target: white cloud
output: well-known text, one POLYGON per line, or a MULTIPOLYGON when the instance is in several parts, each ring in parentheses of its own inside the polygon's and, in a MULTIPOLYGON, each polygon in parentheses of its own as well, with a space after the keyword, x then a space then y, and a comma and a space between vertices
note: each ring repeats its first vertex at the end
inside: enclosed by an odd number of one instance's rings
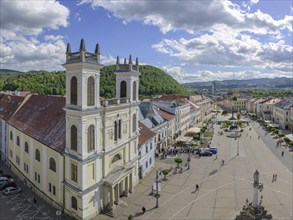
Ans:
POLYGON ((36 70, 51 70, 62 69, 61 64, 65 62, 65 56, 66 46, 63 40, 63 37, 59 35, 46 35, 43 37, 38 36, 49 29, 57 29, 60 27, 66 27, 68 24, 69 10, 58 2, 53 0, 48 1, 44 0, 33 1, 27 0, 25 1, 1 1, 1 12, 0 16, 1 20, 1 34, 0 57, 1 68, 6 68, 24 71, 35 69, 36 70))
POLYGON ((5 66, 5 68, 18 70, 22 71, 35 70, 58 70, 62 69, 62 65, 65 61, 65 56, 66 46, 63 41, 61 36, 45 36, 46 40, 45 42, 39 42, 36 38, 26 39, 22 39, 20 40, 16 38, 10 39, 1 43, 0 50, 1 55, 0 60, 1 66, 5 66))
MULTIPOLYGON (((237 5, 228 0, 190 1, 123 1, 105 1, 83 0, 80 3, 89 3, 94 7, 102 7, 113 13, 113 15, 127 22, 134 20, 142 21, 146 24, 158 26, 163 33, 176 30, 184 30, 193 33, 213 29, 219 29, 223 27, 229 27, 239 31, 246 31, 254 33, 263 34, 269 33, 274 34, 278 34, 280 30, 287 29, 292 30, 292 16, 279 20, 275 20, 269 15, 258 11, 254 13, 249 13, 243 10, 237 5)), ((253 0, 250 4, 258 2, 253 0)))
POLYGON ((179 82, 181 83, 196 82, 213 81, 217 80, 218 81, 233 79, 251 79, 264 78, 285 77, 292 77, 292 75, 288 73, 280 72, 276 71, 271 73, 269 73, 258 71, 218 71, 214 72, 206 70, 198 71, 192 73, 188 73, 183 69, 179 66, 163 66, 162 69, 167 73, 170 75, 179 82))
POLYGON ((40 34, 44 28, 58 29, 61 25, 65 27, 68 25, 67 19, 69 15, 69 10, 58 2, 56 1, 47 1, 45 0, 31 1, 25 0, 27 1, 1 1, 1 16, 0 14, 1 22, 1 29, 18 33, 28 35, 35 35, 40 34))
POLYGON ((286 44, 281 40, 276 43, 263 43, 253 38, 248 35, 235 33, 228 30, 223 30, 221 31, 216 31, 210 34, 204 34, 194 38, 188 39, 183 38, 176 40, 165 39, 158 43, 153 45, 152 47, 161 53, 165 53, 178 58, 182 61, 187 62, 192 65, 210 65, 226 67, 230 67, 253 66, 254 68, 269 69, 279 69, 279 70, 292 72, 292 59, 293 47, 286 44))

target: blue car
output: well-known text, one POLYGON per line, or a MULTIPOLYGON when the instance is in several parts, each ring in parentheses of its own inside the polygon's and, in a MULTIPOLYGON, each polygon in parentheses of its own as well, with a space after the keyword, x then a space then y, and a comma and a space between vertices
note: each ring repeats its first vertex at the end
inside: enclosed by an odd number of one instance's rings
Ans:
POLYGON ((210 148, 207 150, 213 153, 213 154, 217 154, 217 150, 218 152, 217 148, 210 148))

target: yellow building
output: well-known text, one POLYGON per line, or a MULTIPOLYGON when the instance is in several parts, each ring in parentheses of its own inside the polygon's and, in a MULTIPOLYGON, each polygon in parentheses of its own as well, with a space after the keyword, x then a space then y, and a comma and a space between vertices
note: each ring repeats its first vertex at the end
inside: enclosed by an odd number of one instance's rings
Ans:
POLYGON ((100 69, 104 66, 100 65, 100 52, 99 45, 96 46, 95 53, 86 52, 84 40, 82 40, 78 52, 72 53, 69 43, 67 47, 65 68, 66 72, 66 97, 57 97, 32 95, 9 121, 9 162, 12 170, 28 184, 34 188, 38 194, 51 203, 61 208, 66 213, 78 219, 89 219, 104 211, 113 209, 120 201, 120 196, 128 196, 138 182, 138 106, 139 70, 138 59, 133 65, 131 55, 128 63, 120 64, 117 57, 116 72, 116 99, 100 101, 99 91, 100 85, 100 69))

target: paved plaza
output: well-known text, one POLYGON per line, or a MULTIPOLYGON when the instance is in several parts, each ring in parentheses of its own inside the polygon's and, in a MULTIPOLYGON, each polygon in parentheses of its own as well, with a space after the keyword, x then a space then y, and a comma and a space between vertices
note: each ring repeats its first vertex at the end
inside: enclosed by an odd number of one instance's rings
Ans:
MULTIPOLYGON (((182 164, 183 172, 175 174, 171 172, 167 177, 167 181, 163 181, 163 175, 159 176, 162 186, 162 190, 160 193, 159 208, 155 208, 156 204, 156 200, 151 194, 151 187, 156 175, 154 170, 142 180, 133 193, 128 197, 121 198, 125 203, 118 206, 115 208, 116 219, 127 219, 129 215, 133 215, 135 219, 235 219, 236 215, 239 214, 247 199, 251 202, 253 198, 253 190, 252 183, 255 170, 260 171, 260 182, 263 183, 264 188, 260 193, 263 198, 262 204, 273 217, 273 219, 293 219, 293 201, 292 172, 281 162, 281 158, 274 153, 265 143, 268 141, 263 138, 272 138, 263 136, 259 138, 259 134, 254 130, 258 127, 253 125, 251 130, 247 126, 243 131, 239 141, 232 138, 228 138, 224 135, 217 135, 220 130, 220 125, 214 125, 214 136, 212 140, 211 146, 218 146, 218 156, 206 157, 197 158, 193 156, 190 164, 191 169, 189 171, 185 165, 187 159, 187 155, 181 155, 184 161, 182 164), (273 174, 277 174, 277 181, 272 183, 272 178, 273 174), (141 209, 145 205, 146 211, 143 215, 141 209), (195 190, 195 184, 199 184, 199 190, 195 190), (221 160, 225 160, 225 165, 221 164, 221 160), (236 149, 239 145, 239 151, 236 149)), ((158 159, 156 162, 156 169, 161 169, 175 167, 174 158, 168 158, 163 160, 158 159)), ((94 219, 109 219, 105 216, 101 215, 94 219)), ((292 159, 292 154, 286 154, 286 156, 292 159)))

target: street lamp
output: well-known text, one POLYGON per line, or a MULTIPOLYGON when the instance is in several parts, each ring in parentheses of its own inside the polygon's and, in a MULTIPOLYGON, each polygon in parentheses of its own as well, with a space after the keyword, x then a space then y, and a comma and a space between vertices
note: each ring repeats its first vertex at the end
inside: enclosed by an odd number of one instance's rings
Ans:
POLYGON ((191 160, 189 152, 188 155, 188 159, 187 157, 188 167, 188 171, 190 168, 190 162, 191 160))
POLYGON ((159 184, 158 179, 158 170, 156 170, 156 192, 155 196, 156 200, 156 208, 160 207, 159 206, 159 197, 160 197, 159 193, 158 184, 159 184))
MULTIPOLYGON (((237 137, 237 155, 239 155, 239 138, 241 137, 237 137)), ((237 134, 237 136, 238 136, 238 135, 237 134)))

